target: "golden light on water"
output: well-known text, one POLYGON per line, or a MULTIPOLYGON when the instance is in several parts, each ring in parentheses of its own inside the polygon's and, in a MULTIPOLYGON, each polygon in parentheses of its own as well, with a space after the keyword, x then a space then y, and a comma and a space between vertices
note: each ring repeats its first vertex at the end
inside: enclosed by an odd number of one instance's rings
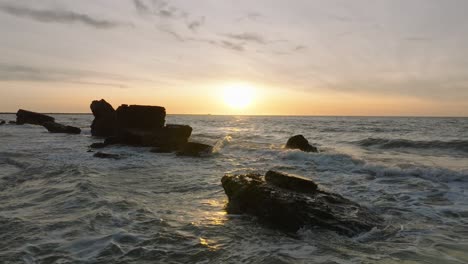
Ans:
POLYGON ((233 109, 240 110, 247 108, 253 102, 254 98, 254 91, 253 87, 247 84, 231 84, 223 87, 223 97, 224 103, 228 106, 233 109))

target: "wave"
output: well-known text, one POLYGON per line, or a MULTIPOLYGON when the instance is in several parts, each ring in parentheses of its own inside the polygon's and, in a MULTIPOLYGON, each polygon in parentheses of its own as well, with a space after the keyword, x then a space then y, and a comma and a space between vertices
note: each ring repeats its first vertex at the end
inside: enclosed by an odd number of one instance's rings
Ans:
POLYGON ((403 148, 431 149, 442 149, 455 150, 459 151, 468 152, 468 141, 466 140, 438 141, 440 140, 426 141, 418 141, 403 139, 395 139, 373 138, 369 138, 354 142, 361 146, 366 147, 376 147, 384 149, 403 148))

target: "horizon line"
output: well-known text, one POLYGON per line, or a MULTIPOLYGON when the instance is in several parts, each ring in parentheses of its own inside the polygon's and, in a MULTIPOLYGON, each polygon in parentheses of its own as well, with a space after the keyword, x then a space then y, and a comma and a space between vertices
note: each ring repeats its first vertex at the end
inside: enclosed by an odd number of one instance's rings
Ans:
MULTIPOLYGON (((439 115, 441 116, 417 115, 290 115, 284 114, 286 115, 272 114, 195 114, 177 113, 167 114, 168 115, 175 115, 198 116, 257 116, 262 117, 260 116, 267 117, 269 116, 274 117, 370 117, 393 118, 468 118, 468 116, 447 116, 439 115)), ((61 112, 45 112, 41 114, 58 115, 93 115, 92 112, 67 112, 69 113, 61 112)), ((8 115, 11 114, 13 115, 17 112, 0 112, 0 114, 4 114, 8 115)))

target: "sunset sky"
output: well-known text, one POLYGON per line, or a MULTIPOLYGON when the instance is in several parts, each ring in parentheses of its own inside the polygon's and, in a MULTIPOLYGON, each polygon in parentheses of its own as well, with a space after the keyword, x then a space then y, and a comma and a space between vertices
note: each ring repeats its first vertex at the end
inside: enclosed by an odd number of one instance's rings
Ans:
POLYGON ((166 0, 0 0, 0 111, 15 111, 19 108, 45 112, 88 112, 91 100, 104 98, 115 106, 123 103, 165 106, 168 113, 203 114, 344 115, 383 115, 468 116, 468 1, 464 0, 316 0, 231 0, 166 0), (241 94, 232 94, 234 90, 242 90, 241 94), (231 99, 237 96, 249 98, 231 99))

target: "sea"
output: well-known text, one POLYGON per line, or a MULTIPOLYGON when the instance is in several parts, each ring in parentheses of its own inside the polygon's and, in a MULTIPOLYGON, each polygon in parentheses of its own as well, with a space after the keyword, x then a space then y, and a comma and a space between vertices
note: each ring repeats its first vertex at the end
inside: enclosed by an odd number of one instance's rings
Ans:
MULTIPOLYGON (((111 146, 100 151, 122 155, 120 160, 95 158, 88 145, 102 140, 91 136, 89 127, 93 119, 92 115, 56 115, 57 122, 80 127, 84 132, 80 135, 50 134, 43 127, 31 125, 0 125, 0 263, 120 263, 351 263, 468 263, 468 118, 356 117, 348 117, 167 115, 167 123, 189 125, 193 127, 192 141, 211 144, 215 148, 211 155, 201 158, 179 157, 172 153, 161 154, 151 153, 148 147, 111 146), (224 174, 263 173, 271 169, 303 176, 314 180, 322 189, 340 194, 366 207, 384 218, 383 227, 349 238, 321 228, 304 228, 292 233, 276 230, 264 225, 251 216, 226 214, 227 199, 220 181, 224 174), (300 133, 320 149, 320 153, 307 153, 283 148, 288 138, 300 133)), ((3 114, 0 119, 15 120, 15 115, 3 114)))

